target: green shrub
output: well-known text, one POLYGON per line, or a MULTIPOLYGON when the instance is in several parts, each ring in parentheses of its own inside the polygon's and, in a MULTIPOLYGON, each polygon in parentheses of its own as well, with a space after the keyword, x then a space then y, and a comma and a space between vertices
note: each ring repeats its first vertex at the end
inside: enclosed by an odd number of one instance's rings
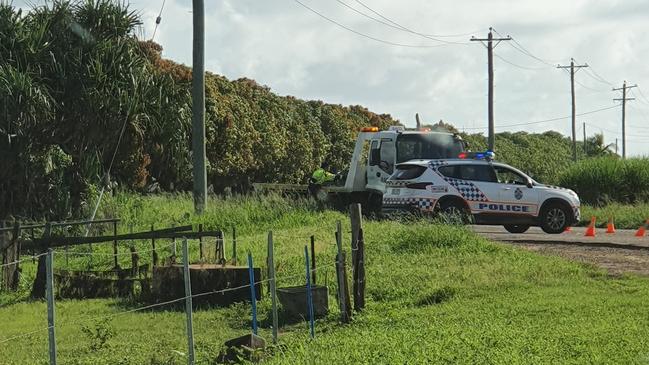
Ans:
POLYGON ((572 165, 561 174, 558 181, 559 185, 573 189, 578 193, 582 202, 597 205, 602 205, 610 202, 631 203, 645 202, 649 201, 649 159, 641 158, 624 160, 608 157, 584 160, 572 165))

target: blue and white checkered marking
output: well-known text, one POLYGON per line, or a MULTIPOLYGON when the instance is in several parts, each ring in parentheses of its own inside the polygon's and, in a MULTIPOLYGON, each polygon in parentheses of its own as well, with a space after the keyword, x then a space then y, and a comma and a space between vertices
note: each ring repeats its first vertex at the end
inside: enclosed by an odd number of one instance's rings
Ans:
POLYGON ((434 168, 448 164, 448 161, 444 160, 432 160, 428 162, 429 167, 434 168))
POLYGON ((432 211, 435 205, 436 199, 430 198, 407 197, 403 198, 383 198, 383 204, 390 205, 407 205, 416 207, 423 211, 432 211))
POLYGON ((443 178, 460 193, 465 200, 472 201, 486 202, 489 201, 482 191, 477 188, 473 183, 469 181, 452 178, 446 177, 444 176, 443 178))

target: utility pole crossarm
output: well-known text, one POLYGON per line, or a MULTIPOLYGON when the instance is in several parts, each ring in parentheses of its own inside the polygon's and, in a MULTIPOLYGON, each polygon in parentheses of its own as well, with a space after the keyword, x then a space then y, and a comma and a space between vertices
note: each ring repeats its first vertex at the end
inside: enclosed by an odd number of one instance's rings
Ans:
POLYGON ((622 111, 622 158, 625 159, 627 150, 626 145, 626 102, 631 100, 635 100, 635 98, 627 98, 627 90, 633 88, 637 87, 637 84, 628 86, 625 79, 621 88, 613 88, 612 91, 622 91, 622 98, 616 98, 612 100, 617 101, 621 101, 622 111))
POLYGON ((494 74, 493 69, 493 49, 502 41, 510 41, 512 38, 508 36, 507 37, 495 38, 493 36, 493 30, 490 26, 487 38, 478 38, 472 37, 469 41, 480 41, 486 46, 488 59, 488 149, 494 151, 495 149, 495 133, 494 120, 493 97, 494 74), (485 40, 488 44, 484 44, 485 40), (496 41, 495 45, 492 43, 496 41))
POLYGON ((574 59, 571 59, 570 65, 557 65, 557 69, 570 69, 571 91, 571 95, 572 113, 571 117, 572 123, 572 127, 573 161, 577 162, 576 122, 576 113, 575 90, 575 74, 580 68, 584 68, 589 66, 587 64, 581 65, 575 65, 574 59))

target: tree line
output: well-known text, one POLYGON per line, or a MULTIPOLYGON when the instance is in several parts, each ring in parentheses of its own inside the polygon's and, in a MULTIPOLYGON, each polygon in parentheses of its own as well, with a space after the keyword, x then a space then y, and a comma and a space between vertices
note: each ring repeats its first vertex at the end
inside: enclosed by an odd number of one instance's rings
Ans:
MULTIPOLYGON (((99 188, 119 186, 137 191, 155 185, 164 190, 185 190, 191 188, 191 69, 162 58, 159 44, 140 40, 136 35, 142 22, 137 12, 121 1, 102 0, 48 2, 24 12, 5 2, 0 3, 0 171, 0 220, 9 216, 60 219, 83 215, 99 188)), ((209 72, 206 76, 206 133, 209 183, 217 193, 224 190, 245 191, 255 181, 278 182, 302 182, 323 161, 340 170, 344 169, 351 155, 357 129, 370 125, 383 128, 396 123, 389 115, 375 114, 360 106, 341 106, 277 95, 250 79, 229 80, 209 72)))

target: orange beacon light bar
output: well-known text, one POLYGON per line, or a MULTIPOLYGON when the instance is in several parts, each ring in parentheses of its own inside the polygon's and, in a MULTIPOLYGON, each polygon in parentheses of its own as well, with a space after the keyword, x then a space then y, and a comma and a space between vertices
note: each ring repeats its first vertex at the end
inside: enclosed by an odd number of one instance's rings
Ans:
POLYGON ((378 132, 379 130, 379 128, 377 127, 362 127, 360 130, 360 132, 378 132))

